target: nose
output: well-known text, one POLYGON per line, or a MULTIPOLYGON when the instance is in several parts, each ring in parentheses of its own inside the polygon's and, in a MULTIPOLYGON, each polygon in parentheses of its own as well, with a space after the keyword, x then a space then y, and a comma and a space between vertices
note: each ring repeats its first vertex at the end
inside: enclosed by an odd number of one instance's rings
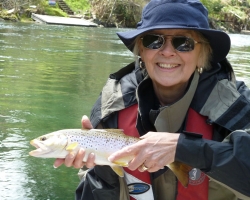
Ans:
POLYGON ((163 46, 161 47, 160 51, 159 51, 161 55, 168 57, 169 56, 174 56, 176 55, 176 51, 171 42, 171 38, 165 38, 165 42, 163 46))

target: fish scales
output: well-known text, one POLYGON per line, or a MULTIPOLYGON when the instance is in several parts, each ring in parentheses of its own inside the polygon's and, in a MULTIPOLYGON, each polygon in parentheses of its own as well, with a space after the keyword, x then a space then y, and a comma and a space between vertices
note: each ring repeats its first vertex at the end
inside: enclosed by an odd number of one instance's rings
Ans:
MULTIPOLYGON (((121 149, 126 146, 133 144, 139 141, 141 139, 125 135, 122 130, 116 129, 64 129, 47 134, 34 139, 30 143, 37 149, 30 152, 29 153, 31 156, 44 158, 65 158, 70 152, 78 150, 80 147, 85 149, 85 155, 82 161, 86 162, 87 158, 90 153, 95 153, 95 165, 109 165, 113 169, 115 173, 121 177, 125 175, 122 167, 128 166, 128 163, 135 157, 131 156, 122 158, 111 163, 108 159, 109 155, 121 149)), ((184 187, 187 187, 189 178, 189 171, 193 168, 185 164, 176 161, 166 166, 170 168, 184 187)))
POLYGON ((139 141, 139 139, 138 138, 128 137, 123 137, 125 136, 118 133, 111 133, 107 131, 103 131, 96 129, 98 130, 91 130, 87 133, 83 130, 70 133, 71 132, 66 132, 66 134, 69 139, 69 143, 76 142, 78 142, 80 147, 81 147, 85 149, 90 149, 96 151, 104 151, 111 154, 112 153, 119 150, 124 147, 135 143, 139 141))

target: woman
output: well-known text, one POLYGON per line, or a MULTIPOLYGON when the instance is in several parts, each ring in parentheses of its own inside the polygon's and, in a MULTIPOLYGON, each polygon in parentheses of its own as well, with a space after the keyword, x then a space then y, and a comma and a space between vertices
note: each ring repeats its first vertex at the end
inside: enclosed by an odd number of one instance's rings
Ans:
MULTIPOLYGON (((107 166, 94 166, 94 155, 90 155, 85 165, 92 168, 85 172, 81 183, 76 192, 76 199, 118 199, 122 200, 131 199, 156 200, 167 199, 200 199, 250 199, 250 162, 248 158, 250 154, 250 136, 247 131, 250 126, 250 116, 249 89, 241 82, 236 81, 231 66, 225 58, 230 50, 230 38, 226 33, 209 29, 207 11, 199 1, 193 0, 152 0, 143 10, 142 19, 138 24, 136 30, 118 33, 118 35, 125 45, 139 57, 138 62, 132 63, 119 71, 111 75, 91 113, 91 125, 87 118, 83 118, 83 126, 87 128, 118 128, 123 129, 125 134, 143 138, 139 142, 110 155, 109 160, 114 161, 129 155, 135 157, 125 169, 125 178, 120 178, 107 166), (183 187, 172 172, 165 166, 176 161, 190 166, 188 188, 183 187)), ((81 149, 76 156, 72 155, 63 160, 56 160, 55 165, 58 166, 64 162, 66 166, 72 166, 79 167, 83 165, 82 160, 85 151, 81 149)))

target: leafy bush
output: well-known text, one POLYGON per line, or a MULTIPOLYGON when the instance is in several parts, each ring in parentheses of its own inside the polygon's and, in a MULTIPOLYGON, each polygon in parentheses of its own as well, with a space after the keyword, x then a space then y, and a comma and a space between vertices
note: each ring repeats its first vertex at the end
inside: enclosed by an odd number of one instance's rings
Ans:
POLYGON ((241 19, 244 20, 248 17, 244 10, 241 9, 243 8, 232 6, 227 6, 223 8, 222 11, 224 13, 232 13, 237 16, 241 19))
POLYGON ((201 0, 201 1, 206 8, 207 8, 209 15, 210 16, 212 16, 220 13, 221 9, 225 6, 225 3, 221 2, 221 0, 201 0))
POLYGON ((88 0, 65 0, 65 1, 74 12, 79 12, 77 13, 84 11, 86 11, 90 9, 90 4, 88 0))
POLYGON ((57 4, 53 6, 52 6, 48 4, 48 0, 43 0, 39 2, 38 7, 42 10, 44 14, 54 16, 60 16, 67 17, 67 13, 63 12, 59 7, 57 4))

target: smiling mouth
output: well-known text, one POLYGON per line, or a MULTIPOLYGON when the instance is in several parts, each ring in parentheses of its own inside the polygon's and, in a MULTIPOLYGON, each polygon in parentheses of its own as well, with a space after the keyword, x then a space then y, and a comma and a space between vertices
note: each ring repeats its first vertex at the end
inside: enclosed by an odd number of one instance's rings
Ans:
POLYGON ((161 68, 166 69, 170 69, 180 66, 177 64, 167 64, 159 63, 157 65, 161 68))

